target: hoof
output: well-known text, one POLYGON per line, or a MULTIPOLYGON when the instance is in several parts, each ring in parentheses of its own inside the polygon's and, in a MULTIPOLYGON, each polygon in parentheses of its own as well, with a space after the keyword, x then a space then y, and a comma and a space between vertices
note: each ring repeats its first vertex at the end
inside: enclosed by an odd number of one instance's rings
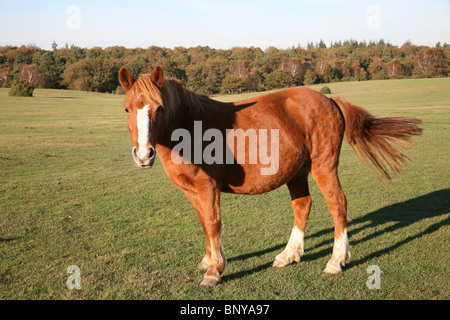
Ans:
POLYGON ((208 278, 204 278, 202 282, 200 284, 201 286, 214 287, 216 286, 221 282, 215 279, 208 278))
POLYGON ((281 254, 276 257, 274 262, 272 263, 272 267, 282 268, 295 262, 299 263, 300 261, 300 256, 299 254, 297 255, 286 256, 286 255, 281 254))
POLYGON ((208 270, 209 267, 210 266, 202 262, 200 262, 200 265, 199 263, 198 268, 204 270, 208 270))
POLYGON ((338 274, 342 272, 342 269, 339 267, 335 268, 337 267, 333 266, 327 265, 325 269, 323 271, 324 273, 333 274, 338 274))
POLYGON ((289 262, 287 263, 281 260, 277 259, 274 259, 276 260, 272 263, 272 267, 279 268, 285 267, 286 266, 290 264, 289 262))

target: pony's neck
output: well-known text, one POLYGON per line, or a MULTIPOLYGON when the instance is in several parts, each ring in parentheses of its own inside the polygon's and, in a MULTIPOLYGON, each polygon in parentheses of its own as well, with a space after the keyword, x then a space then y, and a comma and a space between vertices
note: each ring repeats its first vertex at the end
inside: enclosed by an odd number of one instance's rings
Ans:
POLYGON ((204 111, 204 107, 205 103, 209 98, 197 94, 183 86, 180 81, 173 79, 168 79, 164 82, 163 93, 165 110, 164 125, 166 130, 171 131, 180 128, 184 128, 194 119, 200 118, 204 111))
POLYGON ((176 141, 172 141, 172 133, 178 129, 184 129, 189 130, 192 126, 194 120, 202 120, 203 115, 204 105, 209 98, 197 94, 182 86, 181 82, 175 79, 166 79, 162 89, 164 109, 164 117, 162 121, 158 136, 158 141, 155 147, 158 154, 163 164, 170 160, 172 148, 180 142, 176 141))

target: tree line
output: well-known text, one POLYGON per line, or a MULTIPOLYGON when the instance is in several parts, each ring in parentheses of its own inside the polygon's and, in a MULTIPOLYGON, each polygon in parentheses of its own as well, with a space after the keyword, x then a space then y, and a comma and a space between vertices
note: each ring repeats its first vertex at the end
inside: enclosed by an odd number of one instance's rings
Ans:
POLYGON ((37 88, 53 88, 116 93, 124 93, 119 83, 117 73, 122 66, 126 67, 134 77, 144 73, 150 73, 156 65, 160 65, 168 76, 174 77, 184 82, 188 87, 201 94, 235 93, 249 91, 262 91, 293 86, 342 81, 361 81, 365 80, 434 77, 447 77, 450 71, 450 45, 438 43, 433 47, 415 45, 408 41, 399 47, 383 41, 360 42, 353 40, 332 42, 328 47, 322 40, 318 43, 309 42, 305 48, 299 45, 288 49, 270 47, 264 50, 257 47, 236 47, 229 49, 215 49, 205 46, 168 48, 153 46, 146 49, 140 48, 126 48, 121 46, 84 48, 73 45, 60 48, 54 42, 51 50, 44 50, 34 45, 20 46, 0 46, 0 87, 10 87, 14 79, 25 80, 37 88))

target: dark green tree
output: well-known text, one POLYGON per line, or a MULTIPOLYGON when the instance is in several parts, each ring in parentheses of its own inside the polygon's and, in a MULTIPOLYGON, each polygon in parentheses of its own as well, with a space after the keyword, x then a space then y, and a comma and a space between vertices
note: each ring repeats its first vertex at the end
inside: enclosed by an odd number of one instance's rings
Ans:
POLYGON ((276 70, 268 75, 265 80, 265 84, 267 89, 269 90, 279 88, 285 88, 294 86, 296 83, 295 77, 294 79, 291 74, 286 71, 282 70, 278 69, 280 70, 276 70))
POLYGON ((230 94, 231 93, 236 93, 241 92, 244 87, 244 81, 239 77, 231 75, 227 75, 229 76, 226 76, 222 83, 222 92, 230 94))
POLYGON ((69 65, 64 74, 64 84, 70 89, 91 91, 98 92, 115 92, 119 84, 117 75, 121 65, 120 61, 108 59, 93 59, 85 58, 71 65, 69 65))
POLYGON ((63 88, 62 81, 62 75, 66 67, 66 60, 60 56, 55 52, 43 52, 45 53, 37 52, 33 58, 33 62, 37 64, 38 68, 38 72, 43 76, 45 83, 45 88, 63 88))

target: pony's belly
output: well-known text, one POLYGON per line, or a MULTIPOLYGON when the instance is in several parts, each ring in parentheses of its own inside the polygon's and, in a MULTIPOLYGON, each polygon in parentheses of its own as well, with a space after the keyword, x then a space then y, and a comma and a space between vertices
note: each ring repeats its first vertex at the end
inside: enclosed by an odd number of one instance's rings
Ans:
POLYGON ((270 185, 270 186, 266 184, 262 185, 245 185, 236 187, 236 186, 227 185, 223 186, 221 191, 227 193, 239 194, 248 195, 255 195, 260 194, 271 191, 279 187, 285 183, 277 183, 270 185))
POLYGON ((281 186, 291 180, 302 166, 300 162, 297 165, 286 168, 281 168, 276 174, 270 175, 261 175, 257 173, 260 171, 253 171, 253 175, 250 170, 244 170, 245 174, 244 179, 236 181, 232 177, 225 180, 222 184, 222 191, 224 192, 238 194, 247 194, 249 195, 260 194, 271 191, 281 186))

